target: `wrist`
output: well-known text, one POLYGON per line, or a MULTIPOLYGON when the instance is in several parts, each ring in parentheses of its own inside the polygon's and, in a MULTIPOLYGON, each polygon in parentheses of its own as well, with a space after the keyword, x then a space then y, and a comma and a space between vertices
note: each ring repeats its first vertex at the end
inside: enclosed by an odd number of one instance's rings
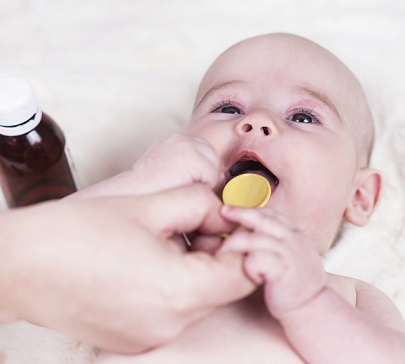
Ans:
POLYGON ((314 319, 314 317, 322 317, 323 314, 329 312, 333 307, 338 306, 343 299, 336 291, 328 287, 324 287, 309 299, 300 305, 289 311, 279 315, 276 318, 285 329, 289 327, 300 325, 305 325, 306 322, 314 319))

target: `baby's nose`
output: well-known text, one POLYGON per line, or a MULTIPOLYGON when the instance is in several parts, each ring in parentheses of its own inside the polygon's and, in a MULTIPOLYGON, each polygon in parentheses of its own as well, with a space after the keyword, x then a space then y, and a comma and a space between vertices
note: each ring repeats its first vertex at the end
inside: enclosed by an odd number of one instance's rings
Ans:
MULTIPOLYGON (((258 130, 259 134, 268 135, 272 132, 271 131, 269 127, 265 126, 257 126, 254 131, 258 130)), ((253 123, 246 123, 242 126, 242 130, 244 133, 248 133, 254 130, 254 125, 251 124, 253 123)))
POLYGON ((253 134, 257 136, 269 136, 274 135, 277 131, 277 127, 269 114, 262 112, 257 112, 245 116, 238 124, 237 127, 238 132, 242 135, 247 134, 253 134))

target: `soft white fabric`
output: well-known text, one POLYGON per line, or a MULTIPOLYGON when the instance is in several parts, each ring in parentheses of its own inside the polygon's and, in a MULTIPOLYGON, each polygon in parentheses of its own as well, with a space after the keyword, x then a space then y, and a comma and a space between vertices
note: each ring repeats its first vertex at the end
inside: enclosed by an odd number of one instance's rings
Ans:
MULTIPOLYGON (((290 32, 305 36, 327 47, 343 60, 359 77, 366 89, 376 117, 377 137, 373 165, 383 171, 385 182, 382 200, 368 228, 345 228, 340 242, 328 256, 326 265, 331 271, 357 277, 375 284, 391 296, 405 314, 405 212, 405 199, 403 185, 405 181, 405 111, 403 107, 405 96, 405 2, 393 0, 203 0, 199 1, 175 0, 24 0, 0 0, 0 75, 14 73, 27 77, 34 85, 43 110, 52 116, 64 130, 80 183, 84 187, 130 167, 139 155, 157 138, 174 131, 179 131, 186 122, 192 106, 197 86, 207 67, 220 52, 238 40, 266 32, 290 32)), ((92 363, 93 349, 52 331, 20 323, 0 327, 0 363, 4 355, 5 363, 92 363)))

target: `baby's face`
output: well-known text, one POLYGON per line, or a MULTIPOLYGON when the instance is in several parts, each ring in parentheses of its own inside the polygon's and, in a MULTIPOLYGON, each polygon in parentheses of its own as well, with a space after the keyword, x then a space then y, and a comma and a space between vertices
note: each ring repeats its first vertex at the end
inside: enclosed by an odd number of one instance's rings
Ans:
POLYGON ((271 197, 267 205, 286 216, 315 241, 321 254, 328 250, 341 223, 344 212, 353 192, 353 183, 359 164, 356 149, 355 126, 359 87, 351 73, 336 58, 319 46, 297 37, 286 35, 267 35, 248 40, 229 49, 216 60, 203 79, 196 100, 196 105, 186 132, 202 137, 212 144, 220 157, 221 177, 215 190, 220 195, 226 182, 234 176, 245 171, 257 171, 268 178, 273 189, 271 197))

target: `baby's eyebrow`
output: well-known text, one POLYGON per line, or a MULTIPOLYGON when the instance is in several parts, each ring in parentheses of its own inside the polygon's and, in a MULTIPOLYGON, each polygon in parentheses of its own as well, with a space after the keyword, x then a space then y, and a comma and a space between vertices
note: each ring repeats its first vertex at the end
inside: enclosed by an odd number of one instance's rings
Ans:
POLYGON ((341 119, 340 114, 335 106, 332 102, 327 95, 319 91, 314 90, 306 87, 298 87, 298 92, 306 94, 318 100, 325 105, 337 116, 340 121, 341 119))
POLYGON ((238 84, 243 83, 243 81, 239 80, 231 80, 233 81, 228 81, 215 85, 208 90, 196 104, 195 107, 196 108, 208 97, 212 94, 219 90, 224 90, 233 87, 238 84))

